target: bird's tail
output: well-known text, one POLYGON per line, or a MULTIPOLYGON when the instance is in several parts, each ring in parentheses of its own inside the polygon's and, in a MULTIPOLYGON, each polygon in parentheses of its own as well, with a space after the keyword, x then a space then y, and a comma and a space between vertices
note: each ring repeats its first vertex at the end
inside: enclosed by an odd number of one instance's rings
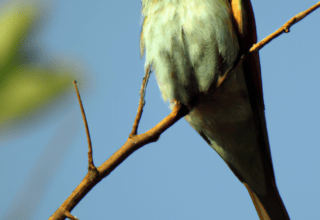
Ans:
POLYGON ((267 195, 260 198, 252 191, 248 184, 244 183, 244 184, 248 191, 252 200, 259 217, 260 220, 290 220, 289 216, 287 212, 280 196, 277 190, 270 190, 267 194, 267 195))

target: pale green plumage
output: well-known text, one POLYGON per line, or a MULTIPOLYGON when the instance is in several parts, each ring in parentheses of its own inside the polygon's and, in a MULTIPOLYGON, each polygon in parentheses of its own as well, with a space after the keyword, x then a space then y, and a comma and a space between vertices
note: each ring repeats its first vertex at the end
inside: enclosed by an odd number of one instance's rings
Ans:
POLYGON ((206 92, 212 84, 216 83, 219 74, 222 74, 231 67, 238 54, 239 48, 236 35, 232 27, 230 5, 226 2, 222 0, 212 1, 213 0, 201 1, 194 0, 184 1, 173 0, 153 1, 147 0, 142 2, 142 13, 145 18, 141 39, 142 43, 146 50, 146 67, 152 63, 162 95, 165 101, 172 101, 175 99, 185 104, 189 104, 191 99, 201 92, 206 92))

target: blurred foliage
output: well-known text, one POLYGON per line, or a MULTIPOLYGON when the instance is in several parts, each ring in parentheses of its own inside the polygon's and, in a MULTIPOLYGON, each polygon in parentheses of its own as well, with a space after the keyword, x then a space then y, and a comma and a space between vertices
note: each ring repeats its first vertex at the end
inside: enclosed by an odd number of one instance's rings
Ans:
POLYGON ((39 4, 34 2, 24 3, 12 2, 0 6, 0 139, 6 139, 4 133, 10 133, 23 125, 35 119, 40 115, 44 116, 48 115, 50 106, 57 105, 57 101, 64 100, 72 91, 73 86, 72 81, 75 79, 83 78, 83 75, 74 69, 78 69, 69 62, 65 60, 58 61, 53 59, 45 60, 48 55, 44 56, 39 42, 36 42, 36 35, 40 29, 40 24, 43 19, 39 4))

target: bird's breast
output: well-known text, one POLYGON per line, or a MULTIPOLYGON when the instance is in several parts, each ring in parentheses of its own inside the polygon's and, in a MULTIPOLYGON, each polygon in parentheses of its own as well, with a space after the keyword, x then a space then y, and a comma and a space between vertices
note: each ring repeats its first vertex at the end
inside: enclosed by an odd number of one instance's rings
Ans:
POLYGON ((160 90, 165 101, 173 101, 174 99, 188 105, 196 97, 200 94, 208 91, 211 86, 216 84, 219 77, 223 75, 232 65, 238 54, 239 48, 238 41, 233 26, 231 12, 231 8, 229 2, 224 0, 206 0, 202 1, 194 0, 183 1, 173 0, 142 0, 142 13, 144 17, 144 21, 141 36, 141 49, 146 52, 146 67, 152 63, 160 90))

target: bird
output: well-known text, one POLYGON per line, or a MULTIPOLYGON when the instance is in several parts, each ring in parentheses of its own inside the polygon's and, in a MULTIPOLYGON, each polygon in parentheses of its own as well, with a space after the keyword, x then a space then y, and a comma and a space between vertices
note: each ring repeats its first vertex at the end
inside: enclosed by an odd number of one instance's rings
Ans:
POLYGON ((286 220, 290 218, 280 195, 276 184, 270 149, 266 124, 259 56, 258 52, 247 53, 252 45, 257 42, 255 18, 250 0, 142 0, 142 8, 141 12, 143 20, 140 38, 140 47, 141 57, 145 56, 145 68, 152 66, 164 101, 169 102, 171 107, 178 101, 189 110, 185 119, 220 156, 239 180, 247 188, 260 220, 286 220), (249 54, 240 65, 235 65, 245 53, 249 54))

